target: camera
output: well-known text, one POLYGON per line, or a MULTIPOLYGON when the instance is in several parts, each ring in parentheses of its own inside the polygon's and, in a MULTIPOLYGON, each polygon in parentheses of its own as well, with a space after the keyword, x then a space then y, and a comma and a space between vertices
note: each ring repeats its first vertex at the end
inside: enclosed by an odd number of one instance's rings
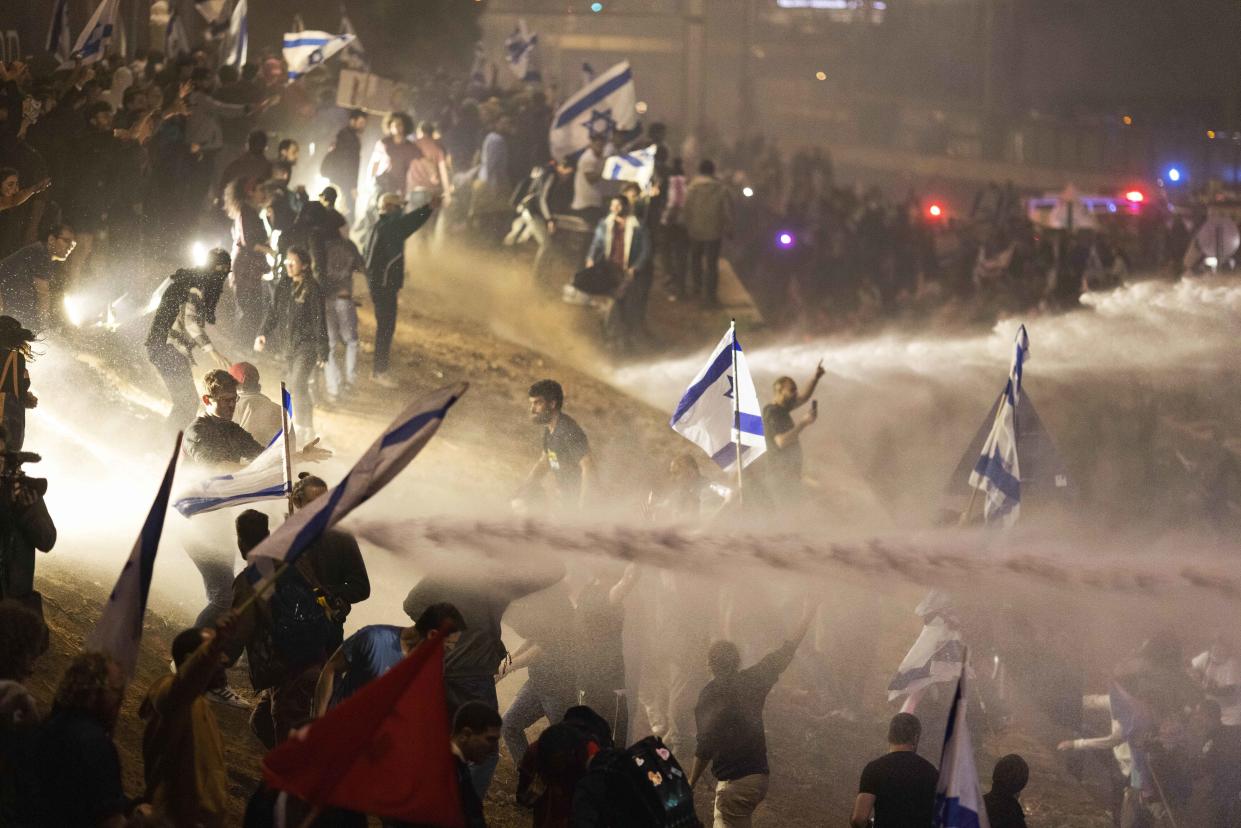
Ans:
POLYGON ((3 455, 5 460, 4 470, 0 474, 4 492, 12 492, 15 484, 19 481, 41 497, 45 496, 48 488, 48 482, 46 478, 27 477, 21 466, 26 463, 36 463, 41 461, 41 455, 33 452, 19 451, 4 451, 3 455))

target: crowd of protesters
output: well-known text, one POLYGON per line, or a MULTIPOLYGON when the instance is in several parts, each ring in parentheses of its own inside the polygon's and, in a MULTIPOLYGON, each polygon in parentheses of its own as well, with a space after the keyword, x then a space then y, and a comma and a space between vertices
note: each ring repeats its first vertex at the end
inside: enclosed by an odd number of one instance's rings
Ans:
MULTIPOLYGON (((397 387, 389 368, 410 237, 433 247, 451 233, 484 246, 534 244, 533 282, 564 297, 604 296, 608 334, 623 348, 649 347, 648 302, 719 307, 727 257, 755 295, 776 296, 789 321, 815 326, 857 323, 970 295, 1018 303, 1065 302, 1082 286, 1117 278, 1131 266, 1178 257, 1175 225, 1154 217, 1136 255, 1130 240, 1083 230, 1064 245, 1034 229, 1012 188, 989 187, 965 215, 930 216, 924 201, 838 187, 824 154, 804 151, 787 162, 763 142, 713 151, 689 140, 673 153, 662 123, 633 136, 596 135, 575 160, 549 158, 550 101, 538 90, 496 94, 438 74, 416 88, 413 110, 383 117, 379 139, 366 146, 367 113, 340 110, 301 84, 288 85, 279 60, 217 69, 201 50, 170 61, 159 55, 37 73, 26 63, 0 64, 0 348, 5 353, 3 448, 19 449, 25 412, 37 405, 26 368, 31 340, 58 325, 70 289, 109 283, 128 262, 153 262, 175 273, 162 288, 147 329, 146 352, 167 391, 192 466, 234 471, 266 449, 281 426, 280 404, 264 396, 250 353, 277 357, 291 388, 301 460, 320 460, 313 407, 347 394, 360 375, 355 274, 364 277, 377 320, 370 382, 397 387), (650 184, 604 180, 608 156, 653 145, 655 165, 650 184), (190 240, 226 231, 232 243, 183 268, 190 240), (311 143, 324 148, 315 174, 305 171, 311 143), (299 133, 289 125, 316 113, 327 114, 299 133)), ((784 642, 711 613, 722 601, 701 583, 633 567, 570 581, 563 566, 505 561, 502 569, 455 579, 431 574, 414 585, 402 605, 409 624, 365 626, 346 637, 345 620, 372 589, 357 541, 346 532, 327 531, 262 601, 237 566, 270 532, 263 512, 201 522, 186 547, 203 577, 208 605, 171 643, 172 670, 143 689, 142 795, 127 796, 113 734, 127 682, 121 666, 97 652, 74 655, 45 713, 23 684, 48 640, 33 586, 34 549, 51 550, 56 533, 36 485, 0 465, 6 538, 0 584, 1 823, 17 825, 224 825, 231 787, 215 704, 249 708, 256 746, 273 749, 377 680, 434 637, 445 636, 443 688, 465 824, 481 827, 501 741, 519 772, 514 795, 540 827, 695 825, 691 791, 711 772, 716 827, 749 825, 769 789, 764 707, 816 616, 808 603, 784 642), (650 641, 640 665, 626 665, 622 637, 638 600, 668 623, 721 634, 720 641, 650 641), (496 682, 524 668, 527 681, 501 713, 496 682), (230 687, 226 670, 244 657, 250 689, 230 687), (512 653, 502 639, 502 620, 523 639, 512 653), (542 719, 549 725, 532 744, 526 730, 542 719)), ((1165 640, 1117 673, 1117 686, 1151 712, 1143 732, 1065 742, 1064 751, 1133 745, 1118 815, 1127 826, 1154 825, 1201 796, 1214 826, 1236 825, 1241 767, 1241 665, 1223 640, 1187 665, 1165 640)), ((866 766, 852 818, 854 826, 930 826, 936 769, 917 755, 920 722, 902 713, 890 723, 890 754, 866 766)), ((565 412, 563 387, 547 379, 530 388, 531 419, 545 430, 538 460, 516 494, 518 504, 546 497, 577 509, 594 497, 597 470, 584 429, 565 412)), ((802 475, 798 434, 817 419, 817 405, 795 422, 790 412, 811 401, 821 368, 802 391, 784 376, 764 412, 773 487, 794 497, 802 475)), ((647 498, 650 512, 702 523, 728 494, 709 487, 689 455, 673 460, 665 483, 647 498)), ((1030 773, 1019 756, 999 762, 987 803, 994 828, 1024 824, 1019 795, 1030 773)), ((311 819, 297 802, 255 790, 246 825, 273 824, 273 809, 311 819)), ((326 481, 303 474, 292 497, 299 510, 327 493, 326 481)), ((365 825, 366 814, 328 810, 314 825, 365 825)))

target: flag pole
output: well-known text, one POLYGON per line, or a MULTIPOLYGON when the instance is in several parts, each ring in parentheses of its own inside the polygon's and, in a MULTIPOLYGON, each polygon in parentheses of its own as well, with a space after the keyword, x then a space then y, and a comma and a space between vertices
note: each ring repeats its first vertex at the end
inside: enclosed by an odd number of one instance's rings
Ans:
POLYGON ((285 397, 287 393, 286 384, 283 380, 280 384, 281 393, 280 400, 283 446, 283 464, 287 497, 287 507, 289 516, 294 513, 293 492, 292 452, 290 438, 290 420, 289 413, 284 404, 285 397))
POLYGON ((735 318, 730 318, 732 368, 734 385, 733 392, 734 406, 734 415, 733 430, 736 454, 738 501, 743 504, 743 487, 740 418, 740 381, 738 373, 736 325, 735 318))

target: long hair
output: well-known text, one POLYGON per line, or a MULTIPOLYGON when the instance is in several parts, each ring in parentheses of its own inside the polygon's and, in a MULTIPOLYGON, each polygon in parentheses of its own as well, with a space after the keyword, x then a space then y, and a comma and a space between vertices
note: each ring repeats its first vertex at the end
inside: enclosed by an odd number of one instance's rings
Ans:
POLYGON ((230 181, 226 186, 223 193, 224 210, 230 219, 236 219, 248 203, 257 185, 256 180, 251 176, 230 181))
POLYGON ((0 351, 16 351, 28 361, 33 361, 32 343, 37 340, 37 335, 32 331, 24 327, 21 322, 9 315, 0 316, 0 351))
POLYGON ((108 669, 110 662, 108 657, 100 653, 86 652, 76 656, 65 671, 57 688, 53 704, 53 710, 79 711, 96 717, 100 711, 103 696, 108 686, 108 669))

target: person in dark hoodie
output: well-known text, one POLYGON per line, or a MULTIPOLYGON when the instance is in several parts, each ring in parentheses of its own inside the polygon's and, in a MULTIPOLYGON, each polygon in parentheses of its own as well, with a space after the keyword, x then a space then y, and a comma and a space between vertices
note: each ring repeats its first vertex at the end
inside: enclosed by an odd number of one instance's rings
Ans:
POLYGON ((254 350, 261 353, 270 346, 285 357, 293 406, 295 426, 301 440, 311 440, 313 433, 313 398, 309 386, 317 368, 325 364, 329 354, 329 346, 322 290, 310 273, 310 255, 304 247, 292 247, 286 255, 286 274, 276 285, 274 298, 254 343, 254 350))
POLYGON ((991 828, 1027 828, 1023 809, 1018 799, 1019 795, 1028 783, 1029 777, 1029 767, 1023 758, 1016 754, 1009 754, 1000 759, 994 767, 991 791, 983 797, 988 819, 991 828))
POLYGON ((373 369, 373 380, 382 387, 395 389, 396 385, 387 375, 390 351, 396 323, 398 294, 404 284, 404 252, 405 240, 425 224, 433 213, 442 203, 442 196, 433 196, 429 204, 407 214, 402 213, 402 196, 396 193, 385 193, 379 200, 380 215, 367 240, 363 254, 366 266, 366 278, 375 308, 376 330, 373 369))

